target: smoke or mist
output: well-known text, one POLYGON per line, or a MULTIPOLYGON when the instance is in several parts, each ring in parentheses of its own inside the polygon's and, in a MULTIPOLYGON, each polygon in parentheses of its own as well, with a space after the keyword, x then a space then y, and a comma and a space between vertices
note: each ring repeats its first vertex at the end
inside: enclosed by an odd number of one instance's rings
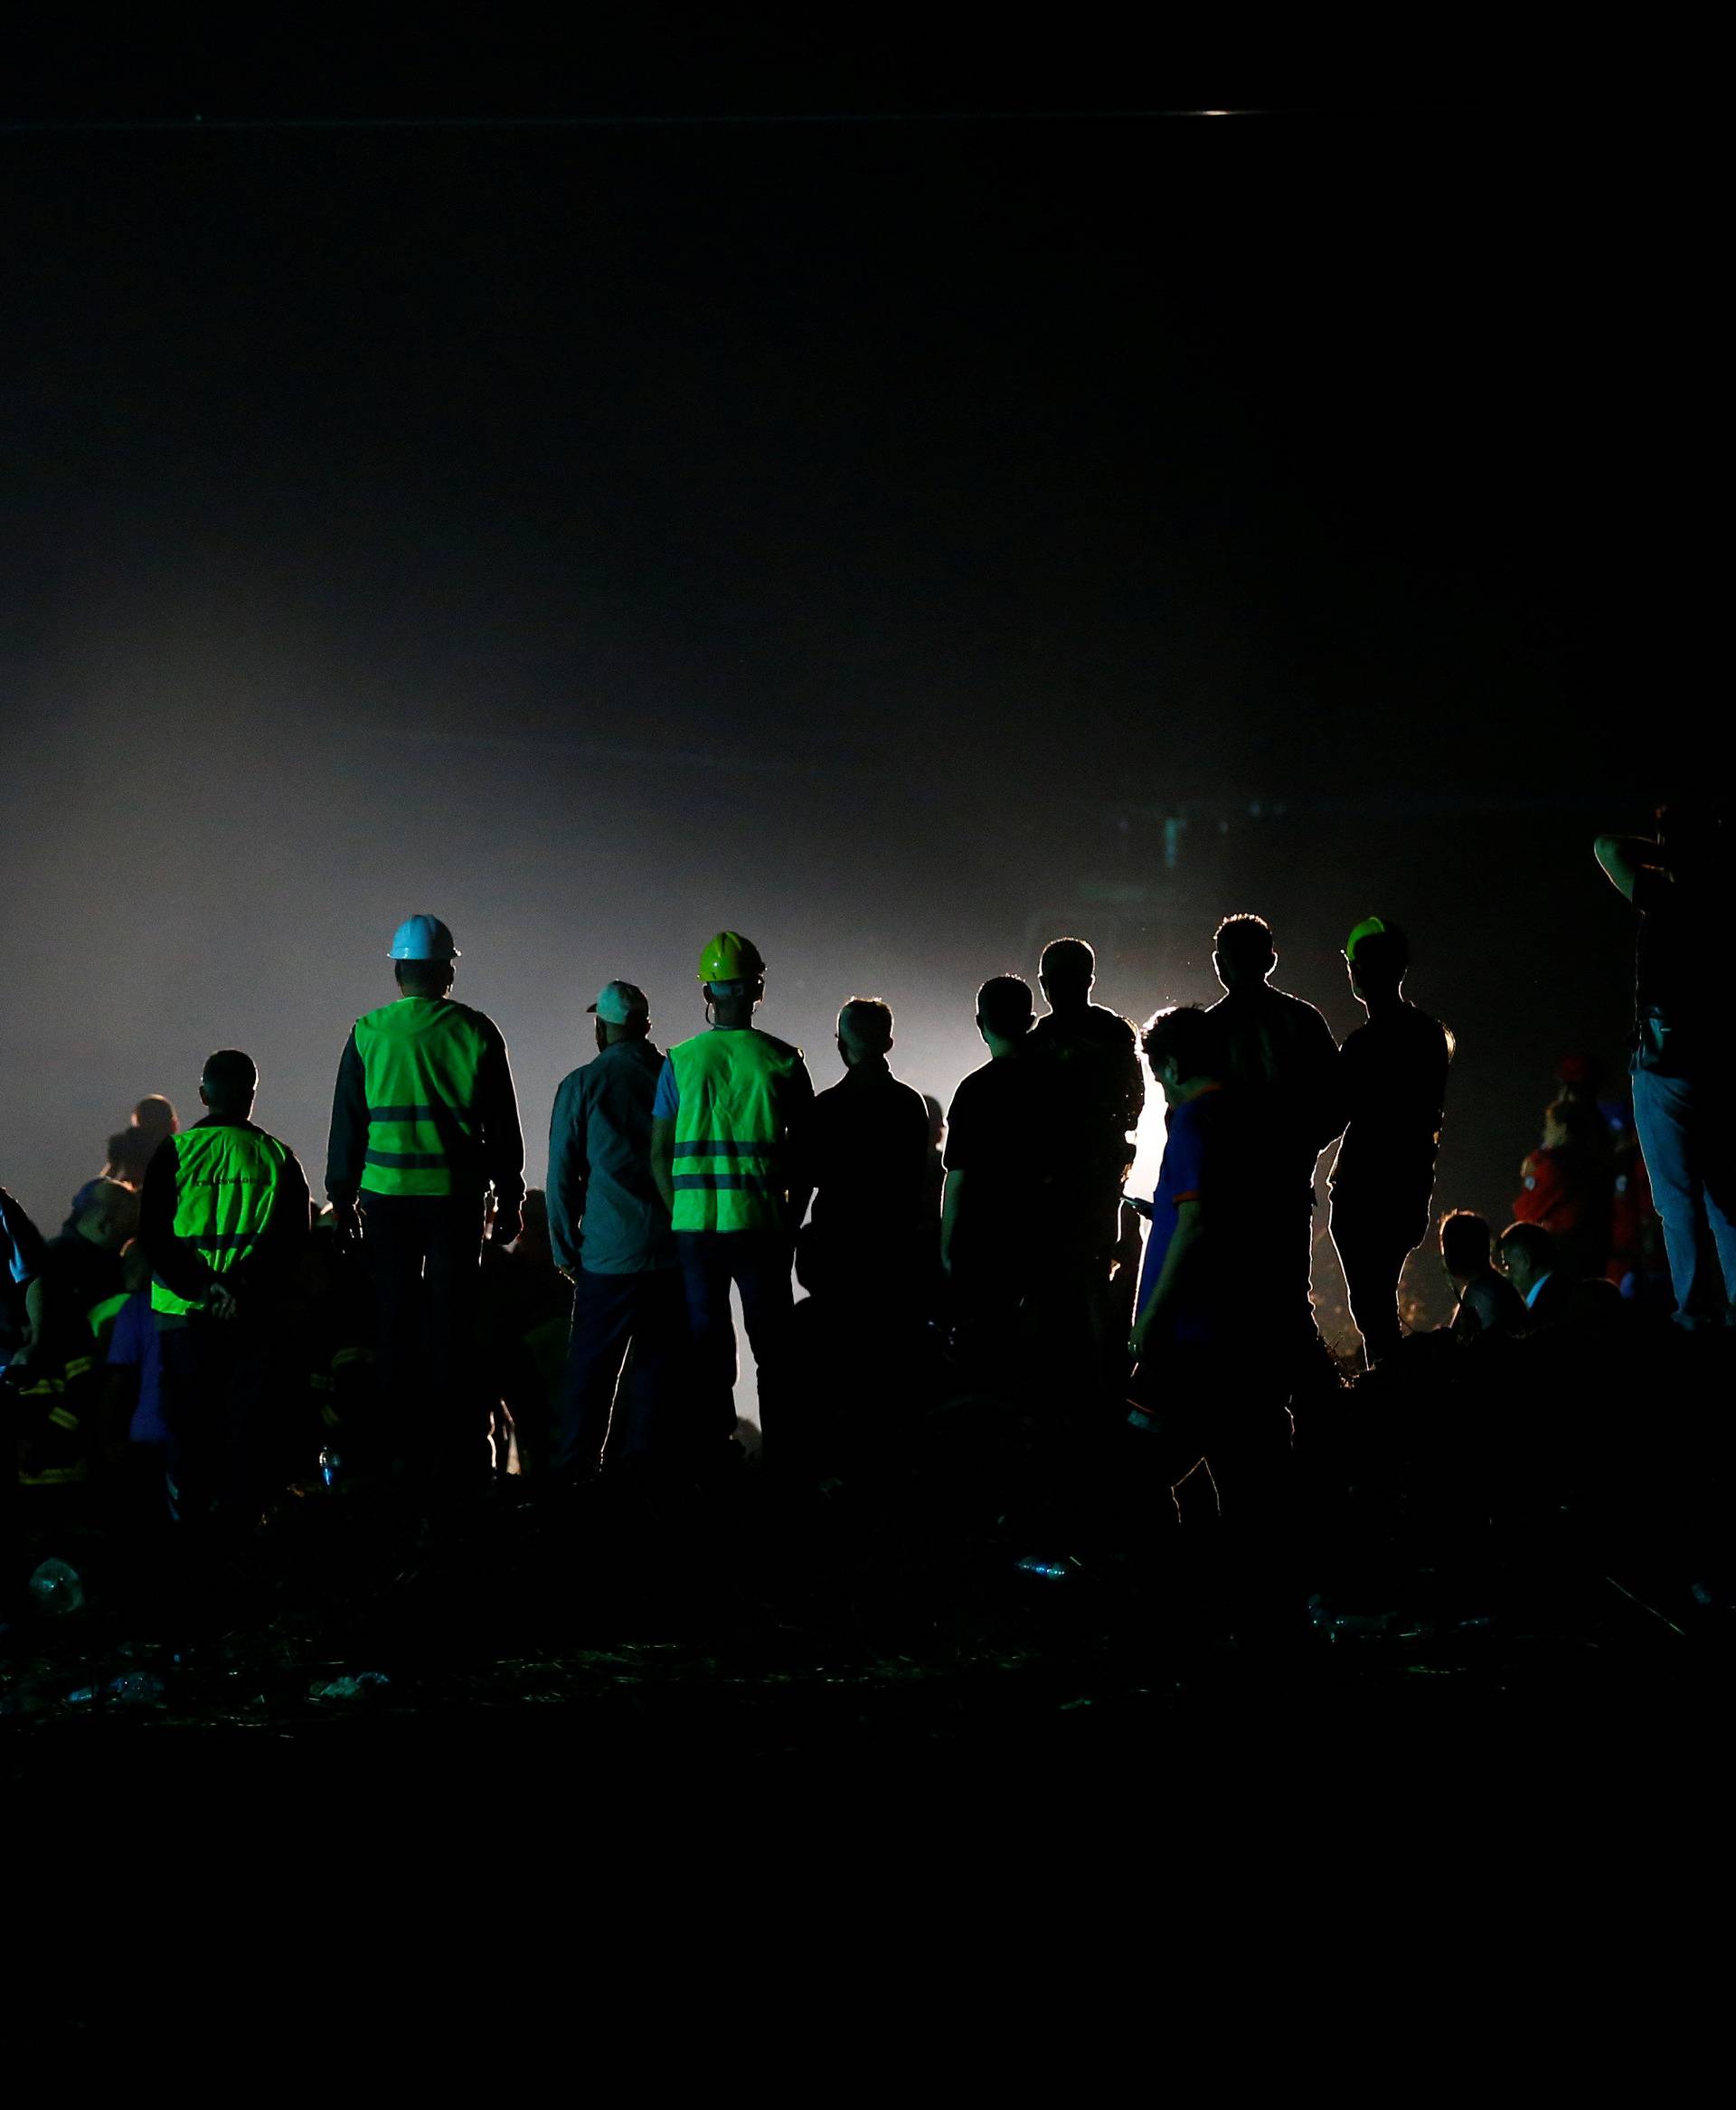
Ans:
POLYGON ((537 1178, 555 1083, 590 1047, 583 1007, 611 975, 646 986, 664 1042, 697 1027, 696 951, 718 926, 746 929, 770 962, 766 1026, 804 1044, 824 1083, 836 1006, 861 992, 894 1004, 901 1073, 944 1099, 975 1061, 974 988, 1066 929, 1099 944, 1102 998, 1130 1013, 1212 993, 1209 937, 1220 913, 1252 907, 1278 928, 1281 982, 1355 1024, 1336 951, 1352 921, 1377 910, 1411 927, 1415 995, 1460 1036, 1439 1198, 1502 1216, 1559 1054, 1620 1055, 1628 929, 1589 861, 1591 828, 1644 818, 1646 785, 1573 651, 1591 566, 1581 414, 1623 353, 1589 327, 1590 204, 1540 241, 1513 202, 1535 198, 1548 158, 1538 142, 1497 137, 1469 167, 1428 139, 1339 127, 754 134, 33 138, 7 141, 14 234, 4 709, 5 1181, 50 1225, 140 1093, 165 1090, 186 1113, 205 1052, 240 1044, 261 1066, 260 1115, 320 1174, 331 1077, 351 1019, 391 994, 388 934, 412 910, 446 917, 464 949, 458 989, 508 1036, 537 1178))

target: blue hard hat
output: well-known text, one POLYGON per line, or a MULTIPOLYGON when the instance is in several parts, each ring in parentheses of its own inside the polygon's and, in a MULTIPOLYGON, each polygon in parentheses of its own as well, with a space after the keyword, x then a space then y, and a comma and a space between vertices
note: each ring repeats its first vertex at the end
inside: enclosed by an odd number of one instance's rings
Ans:
POLYGON ((449 961, 460 956, 449 928, 439 918, 425 914, 410 916, 397 928, 388 957, 395 960, 449 961))

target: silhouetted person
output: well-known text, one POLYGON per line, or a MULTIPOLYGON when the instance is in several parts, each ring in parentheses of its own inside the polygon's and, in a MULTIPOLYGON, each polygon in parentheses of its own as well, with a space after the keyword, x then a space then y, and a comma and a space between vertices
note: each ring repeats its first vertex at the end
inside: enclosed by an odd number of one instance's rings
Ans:
POLYGON ((451 998, 458 954, 449 928, 433 916, 417 915, 398 927, 390 952, 400 997, 358 1019, 343 1051, 335 1093, 326 1181, 339 1236, 352 1240, 361 1229, 376 1298, 378 1377, 396 1449, 421 1491, 437 1481, 459 1493, 486 1485, 490 1468, 489 1405, 469 1366, 487 1190, 495 1193, 493 1238, 507 1246, 520 1229, 524 1149, 507 1047, 493 1020, 451 998))
POLYGON ((108 1140, 104 1174, 137 1187, 142 1186, 146 1169, 161 1141, 179 1131, 178 1117, 171 1102, 163 1094, 150 1094, 137 1103, 127 1126, 108 1140))
POLYGON ((1340 1053, 1340 1074, 1347 1122, 1331 1177, 1331 1232, 1345 1279, 1351 1312, 1371 1366, 1395 1351, 1402 1336, 1396 1299, 1405 1260, 1427 1233, 1451 1048, 1443 1025, 1403 998, 1401 990, 1409 962, 1408 941, 1397 925, 1373 916, 1354 927, 1344 955, 1353 992, 1368 1014, 1368 1023, 1349 1035, 1340 1053))
POLYGON ((1215 1191, 1208 1203, 1207 1188, 1217 1189, 1231 1163, 1226 1121, 1234 1118, 1224 1104, 1224 1044, 1200 1006, 1180 1006, 1156 1014, 1144 1033, 1146 1054, 1165 1101, 1165 1143, 1151 1207, 1151 1220, 1128 1352, 1142 1366, 1179 1345, 1221 1344, 1231 1325, 1250 1323, 1260 1305, 1260 1284, 1236 1281, 1237 1271, 1225 1259, 1225 1249, 1246 1226, 1242 1206, 1245 1166, 1238 1164, 1229 1199, 1215 1191))
POLYGON ((8 1377, 18 1394, 19 1482, 25 1487, 75 1490, 83 1486, 99 1435, 98 1409, 103 1394, 101 1366, 110 1329, 125 1300, 122 1252, 137 1229, 139 1197, 125 1184, 98 1177, 79 1188, 61 1233, 43 1246, 38 1273, 25 1285, 27 1339, 14 1353, 8 1377))
POLYGON ((1612 1169, 1608 1131, 1595 1102, 1562 1098, 1545 1111, 1542 1146, 1527 1154, 1521 1166, 1521 1189, 1513 1205, 1515 1220, 1541 1224, 1555 1239, 1562 1269, 1571 1281, 1604 1274, 1610 1256, 1612 1169))
POLYGON ((765 963, 755 946, 739 932, 725 931, 712 938, 701 951, 699 979, 712 1029, 672 1046, 659 1075, 653 1112, 652 1170, 670 1212, 686 1298, 693 1365, 701 1391, 699 1435, 727 1443, 733 1430, 737 1344, 730 1301, 731 1283, 739 1292, 757 1373, 762 1424, 769 1431, 788 1397, 779 1393, 793 1302, 791 1277, 795 1235, 809 1201, 797 1147, 814 1097, 802 1050, 755 1027, 752 1017, 765 993, 765 963))
POLYGON ((163 1414, 168 1431, 169 1470, 184 1519, 203 1520, 220 1502, 230 1506, 238 1521, 269 1490, 273 1468, 281 1462, 281 1401, 293 1344, 288 1337, 288 1312, 310 1225, 308 1185, 293 1150, 250 1121, 259 1074, 249 1055, 228 1048, 206 1058, 198 1092, 206 1114, 190 1129, 165 1139, 150 1162, 140 1203, 140 1240, 152 1270, 152 1306, 159 1336, 163 1414))
POLYGON ((1057 1067, 1055 1116, 1061 1131, 1047 1205, 1052 1296, 1059 1326, 1069 1324, 1062 1302, 1071 1297, 1094 1355, 1105 1367, 1112 1346, 1110 1282, 1120 1241, 1123 1191, 1136 1150, 1136 1133, 1146 1097, 1137 1031, 1126 1018, 1091 1001, 1096 958, 1089 943, 1069 936, 1049 942, 1041 955, 1039 982, 1051 1011, 1034 1025, 1027 1053, 1057 1067))
POLYGON ((653 1107, 665 1055, 652 1039, 647 998, 637 984, 612 979, 592 1003, 596 1058, 566 1076, 557 1093, 550 1134, 549 1229, 553 1259, 573 1282, 571 1331, 557 1414, 552 1462, 558 1471, 599 1468, 619 1396, 622 1424, 609 1445, 613 1454, 642 1461, 679 1447, 683 1400, 676 1394, 677 1357, 686 1331, 684 1294, 669 1209, 652 1175, 653 1107), (620 1388, 630 1349, 633 1366, 624 1396, 620 1388))
POLYGON ((1257 914, 1236 914, 1222 921, 1214 937, 1213 969, 1225 994, 1208 1012, 1223 1046, 1222 1074, 1265 1122, 1279 1203, 1283 1261, 1279 1280, 1279 1311, 1287 1323, 1293 1316, 1310 1338, 1315 1335, 1310 1289, 1316 1169, 1320 1153, 1344 1131, 1345 1113, 1339 1053, 1326 1020, 1314 1006, 1270 985, 1278 957, 1270 927, 1257 914))
POLYGON ((1512 1287, 1521 1299, 1524 1312, 1523 1329, 1530 1332, 1557 1322, 1572 1311, 1574 1284, 1561 1270, 1559 1254, 1552 1235, 1539 1225, 1514 1223, 1503 1231, 1500 1242, 1501 1262, 1512 1287))
POLYGON ((845 1075, 816 1096, 801 1138, 806 1182, 813 1191, 812 1215, 800 1245, 800 1278, 812 1293, 875 1310, 882 1320, 910 1311, 920 1284, 929 1182, 929 1115, 923 1096, 894 1077, 889 1063, 895 1025, 891 1008, 882 999, 856 998, 844 1004, 837 1017, 836 1042, 845 1075))
MULTIPOLYGON (((1257 1111, 1222 1081, 1223 1045, 1211 1015, 1193 1005, 1158 1012, 1144 1032, 1146 1056, 1166 1102, 1165 1151, 1151 1206, 1151 1228, 1129 1350, 1135 1360, 1132 1422, 1165 1483, 1175 1490, 1204 1458, 1219 1500, 1202 1505, 1210 1529, 1221 1521, 1228 1528, 1228 1560, 1218 1580, 1224 1614, 1243 1632, 1279 1612, 1288 1578, 1287 1507, 1291 1424, 1286 1404, 1292 1358, 1271 1334, 1270 1216, 1280 1202, 1257 1111)), ((1165 1503, 1154 1506, 1153 1522, 1162 1521, 1165 1503)))
POLYGON ((1028 1051, 1033 1007, 1032 991, 1022 977, 992 977, 978 991, 975 1021, 991 1059, 960 1081, 948 1111, 941 1251, 961 1355, 998 1378, 1017 1355, 1016 1333, 1022 1310, 1038 1286, 1043 1262, 1043 1176, 1052 1153, 1052 1068, 1033 1062, 1028 1051))
POLYGON ((1664 1236, 1679 1324, 1694 1329, 1736 1320, 1736 1101, 1728 1078, 1733 1022, 1729 989, 1727 900, 1730 867, 1722 812, 1674 806, 1658 809, 1656 839, 1603 835, 1595 845, 1597 859, 1612 883, 1640 911, 1631 1064, 1635 1122, 1664 1236))
POLYGON ((1494 1235, 1486 1220, 1468 1211, 1459 1210, 1443 1216, 1439 1228, 1439 1244, 1443 1269, 1455 1292, 1456 1301, 1449 1329, 1454 1339, 1463 1344, 1485 1336, 1516 1333, 1524 1323, 1524 1309, 1522 1298, 1512 1282, 1495 1269, 1493 1257, 1494 1235))

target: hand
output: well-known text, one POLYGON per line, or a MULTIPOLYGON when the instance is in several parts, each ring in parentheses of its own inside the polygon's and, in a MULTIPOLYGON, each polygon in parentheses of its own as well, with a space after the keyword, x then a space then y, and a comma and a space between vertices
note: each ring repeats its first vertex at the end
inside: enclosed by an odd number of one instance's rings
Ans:
POLYGON ((220 1283, 215 1283, 210 1292, 207 1307, 211 1316, 225 1322, 233 1322, 240 1315, 240 1304, 233 1292, 220 1283))
POLYGON ((334 1203, 332 1211, 334 1229, 341 1244, 346 1245, 358 1242, 362 1235, 362 1222, 359 1206, 354 1199, 334 1203))
POLYGON ((497 1210, 490 1235, 492 1244, 503 1248, 514 1243, 522 1234, 523 1221, 521 1208, 514 1206, 497 1210))

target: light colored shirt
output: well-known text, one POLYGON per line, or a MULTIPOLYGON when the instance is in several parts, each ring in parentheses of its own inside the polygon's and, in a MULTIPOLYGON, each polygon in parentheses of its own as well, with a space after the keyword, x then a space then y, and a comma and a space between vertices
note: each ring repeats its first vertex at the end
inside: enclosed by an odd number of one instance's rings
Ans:
POLYGON ((673 1267, 677 1258, 667 1212, 649 1169, 652 1109, 664 1055, 648 1041, 619 1041, 600 1052, 593 1061, 569 1074, 558 1090, 552 1121, 547 1197, 550 1239, 556 1264, 598 1274, 620 1275, 673 1267))

